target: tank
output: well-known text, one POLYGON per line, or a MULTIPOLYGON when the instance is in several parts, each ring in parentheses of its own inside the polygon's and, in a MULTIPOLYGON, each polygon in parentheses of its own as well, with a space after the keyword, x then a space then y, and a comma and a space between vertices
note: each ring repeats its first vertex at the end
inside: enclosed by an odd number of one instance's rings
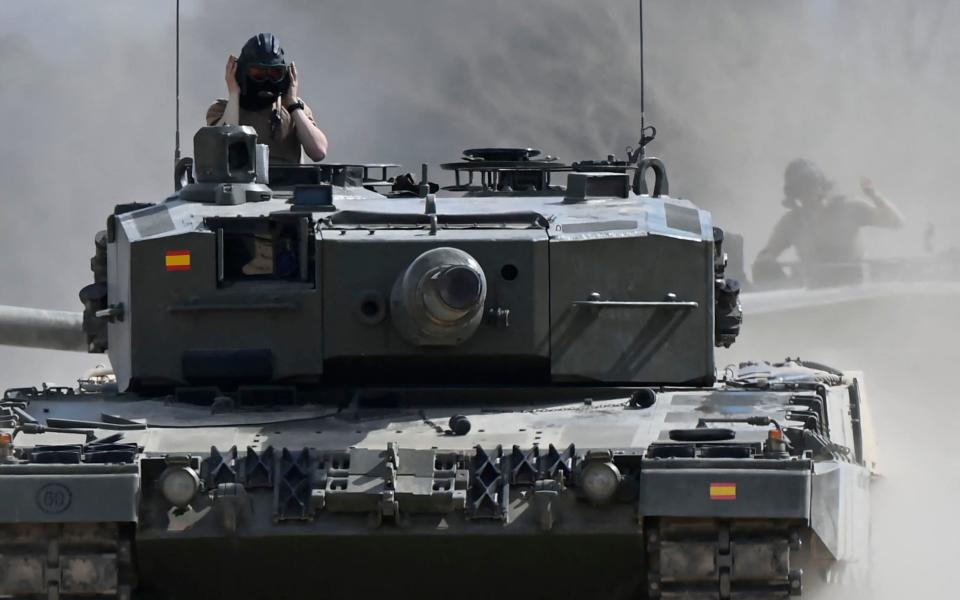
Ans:
POLYGON ((865 561, 874 450, 863 376, 796 359, 717 368, 714 348, 734 344, 741 324, 737 284, 726 276, 722 231, 692 202, 670 197, 665 166, 653 157, 563 163, 530 148, 479 148, 442 167, 454 183, 441 190, 423 166, 421 176, 390 176, 391 165, 270 166, 249 127, 221 127, 197 132, 193 160, 179 164, 176 193, 156 204, 120 203, 95 239, 94 281, 80 292, 84 313, 57 315, 24 309, 0 311, 1 342, 105 353, 112 368, 89 373, 75 386, 7 389, 0 407, 0 594, 9 597, 366 597, 389 594, 429 597, 778 598, 798 595, 832 566, 865 561))

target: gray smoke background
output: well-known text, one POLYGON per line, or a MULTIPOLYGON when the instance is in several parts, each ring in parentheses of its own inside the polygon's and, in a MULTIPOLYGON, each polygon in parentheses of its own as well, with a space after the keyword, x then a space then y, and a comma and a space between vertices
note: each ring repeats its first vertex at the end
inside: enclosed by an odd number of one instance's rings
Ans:
MULTIPOLYGON (((939 250, 960 243, 955 167, 960 136, 960 48, 953 33, 960 27, 960 1, 941 0, 646 0, 647 117, 661 132, 650 152, 667 160, 673 192, 712 210, 724 229, 746 233, 746 258, 751 261, 779 216, 783 167, 797 155, 816 159, 844 193, 858 195, 858 177, 865 175, 907 215, 905 231, 867 233, 871 255, 921 255, 923 228, 935 224, 939 250)), ((225 59, 257 31, 275 32, 301 71, 301 92, 331 139, 331 161, 400 161, 409 169, 454 159, 463 147, 530 144, 566 160, 603 157, 636 142, 640 124, 637 7, 633 0, 512 0, 182 0, 182 126, 185 153, 210 101, 223 95, 225 59)), ((0 303, 78 310, 77 291, 89 281, 93 236, 116 203, 159 201, 172 190, 174 103, 174 2, 151 0, 3 0, 0 4, 0 248, 0 303)), ((950 438, 960 412, 945 375, 959 356, 952 338, 958 324, 953 306, 912 301, 819 313, 796 313, 787 322, 748 318, 743 339, 720 360, 797 355, 867 372, 886 478, 877 484, 873 573, 871 598, 948 598, 960 587, 955 541, 960 535, 954 500, 960 491, 960 462, 950 438)), ((31 385, 47 379, 67 384, 99 357, 3 348, 0 353, 3 386, 31 385)))

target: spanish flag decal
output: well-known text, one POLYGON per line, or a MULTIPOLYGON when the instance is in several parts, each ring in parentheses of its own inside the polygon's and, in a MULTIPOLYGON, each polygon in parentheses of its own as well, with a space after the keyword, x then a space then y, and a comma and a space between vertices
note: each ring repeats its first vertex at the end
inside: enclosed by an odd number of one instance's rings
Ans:
POLYGON ((736 500, 736 483, 727 483, 715 482, 710 484, 710 500, 736 500))
POLYGON ((189 250, 168 250, 165 254, 165 266, 167 271, 183 271, 191 269, 191 254, 189 250))

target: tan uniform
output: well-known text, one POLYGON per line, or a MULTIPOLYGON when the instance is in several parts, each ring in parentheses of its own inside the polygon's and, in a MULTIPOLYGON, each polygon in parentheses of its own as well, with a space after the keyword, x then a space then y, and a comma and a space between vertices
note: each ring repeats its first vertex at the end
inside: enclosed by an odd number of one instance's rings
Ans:
MULTIPOLYGON (((290 113, 278 101, 273 107, 258 111, 249 111, 239 107, 239 124, 251 126, 256 129, 258 136, 258 143, 269 145, 270 163, 300 164, 302 157, 302 148, 295 129, 295 124, 290 113)), ((209 108, 206 115, 206 121, 208 125, 217 125, 222 118, 228 101, 224 99, 218 99, 209 108)), ((312 110, 306 104, 303 110, 307 118, 314 123, 312 110)))
POLYGON ((811 209, 793 209, 782 216, 762 253, 773 260, 790 246, 794 247, 800 261, 808 263, 840 263, 862 261, 864 253, 860 229, 867 226, 893 228, 898 227, 898 221, 886 211, 877 207, 842 197, 833 197, 824 206, 811 209))
MULTIPOLYGON (((774 261, 785 251, 791 247, 795 249, 802 273, 808 285, 833 285, 859 281, 862 276, 861 263, 864 257, 864 250, 860 230, 864 227, 898 228, 901 224, 898 215, 887 207, 875 206, 838 196, 831 198, 822 206, 811 208, 795 208, 783 215, 777 224, 766 246, 757 258, 757 263, 761 265, 774 261)), ((753 276, 758 276, 756 263, 753 276)))

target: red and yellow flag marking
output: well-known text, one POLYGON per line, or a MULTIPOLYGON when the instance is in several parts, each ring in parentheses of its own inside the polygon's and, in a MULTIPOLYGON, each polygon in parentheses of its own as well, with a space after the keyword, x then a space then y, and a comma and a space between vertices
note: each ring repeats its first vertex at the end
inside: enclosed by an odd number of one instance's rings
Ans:
POLYGON ((716 482, 710 483, 710 489, 709 491, 711 500, 736 500, 737 490, 736 483, 716 482))
POLYGON ((165 254, 165 266, 167 271, 182 271, 191 269, 191 254, 189 250, 168 250, 165 254))

